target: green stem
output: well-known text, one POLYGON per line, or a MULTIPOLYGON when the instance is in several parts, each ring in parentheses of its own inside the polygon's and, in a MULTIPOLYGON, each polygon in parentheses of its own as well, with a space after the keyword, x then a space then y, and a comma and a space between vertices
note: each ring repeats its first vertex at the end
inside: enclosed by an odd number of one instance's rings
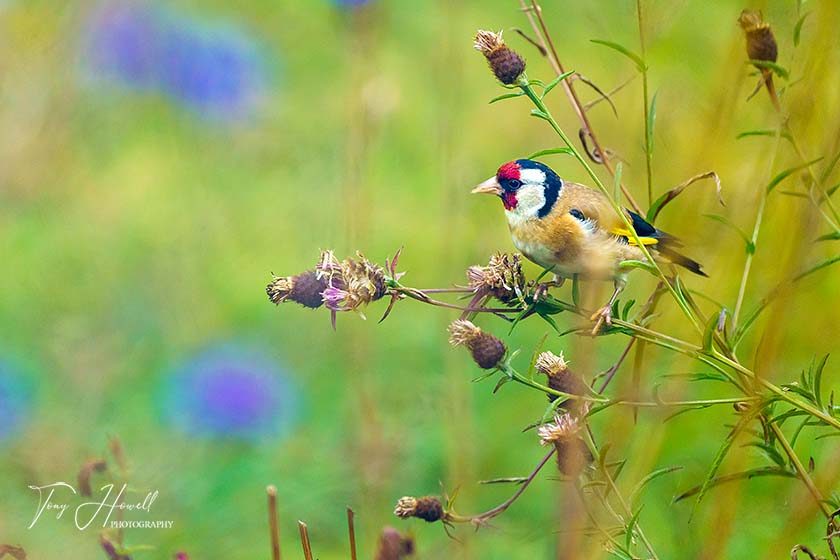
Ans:
POLYGON ((831 517, 832 511, 825 502, 824 499, 797 455, 781 430, 776 423, 769 423, 770 427, 791 461, 798 475, 814 498, 818 506, 827 517, 831 517))
MULTIPOLYGON (((737 328, 740 314, 744 299, 758 238, 762 223, 768 195, 767 188, 761 188, 758 210, 745 262, 735 306, 732 317, 732 326, 733 330, 737 328)), ((768 170, 772 171, 777 156, 781 133, 782 125, 780 124, 776 132, 774 144, 771 157, 768 164, 768 170)))
POLYGON ((645 128, 645 145, 646 167, 648 202, 648 207, 652 206, 653 200, 652 177, 652 131, 650 127, 648 77, 646 61, 646 51, 644 31, 642 4, 642 0, 637 0, 636 4, 637 10, 637 17, 643 66, 642 72, 643 90, 644 118, 645 128))

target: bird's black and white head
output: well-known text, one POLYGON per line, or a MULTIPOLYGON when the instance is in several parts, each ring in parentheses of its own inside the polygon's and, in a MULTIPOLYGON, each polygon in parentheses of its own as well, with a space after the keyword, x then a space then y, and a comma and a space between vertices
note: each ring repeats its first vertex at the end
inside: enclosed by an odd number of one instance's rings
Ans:
POLYGON ((496 174, 473 189, 471 193, 495 194, 501 198, 509 220, 542 218, 548 215, 560 194, 563 182, 557 174, 547 166, 539 162, 526 159, 520 159, 506 163, 499 168, 496 174))

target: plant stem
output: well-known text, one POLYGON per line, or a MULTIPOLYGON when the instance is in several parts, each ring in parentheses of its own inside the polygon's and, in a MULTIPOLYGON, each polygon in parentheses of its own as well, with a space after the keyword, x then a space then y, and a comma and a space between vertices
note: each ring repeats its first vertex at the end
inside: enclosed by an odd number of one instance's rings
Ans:
MULTIPOLYGON (((768 196, 767 188, 761 188, 757 214, 745 262, 735 306, 732 317, 732 326, 733 330, 737 328, 740 314, 744 299, 759 234, 762 223, 765 208, 768 196)), ((782 124, 780 123, 776 131, 774 145, 768 163, 768 177, 772 171, 778 152, 782 129, 782 124)))
POLYGON ((313 560, 313 555, 309 538, 307 525, 303 521, 299 521, 299 527, 301 542, 305 560, 313 560))
POLYGON ((267 487, 268 505, 269 525, 271 542, 272 556, 272 560, 281 560, 280 548, 279 527, 277 509, 277 491, 275 486, 271 485, 267 487))
POLYGON ((356 538, 355 531, 354 518, 355 514, 353 510, 349 507, 346 508, 347 516, 349 539, 349 543, 351 556, 351 560, 357 560, 356 538))
POLYGON ((502 513, 512 505, 522 494, 553 455, 556 451, 556 447, 552 447, 532 472, 521 484, 515 493, 509 498, 497 506, 487 511, 477 515, 471 516, 462 516, 452 513, 447 514, 448 519, 453 522, 468 522, 478 526, 483 524, 502 513))
POLYGON ((790 459, 798 475, 814 498, 818 506, 827 517, 831 517, 832 511, 825 502, 823 497, 799 459, 797 455, 781 430, 776 423, 771 422, 769 425, 790 459))
POLYGON ((644 22, 642 6, 642 0, 637 0, 636 4, 637 12, 637 18, 643 66, 642 71, 644 116, 645 136, 646 173, 647 183, 648 207, 652 206, 653 200, 652 175, 652 137, 653 131, 651 130, 648 82, 648 76, 646 60, 646 50, 644 30, 644 22))

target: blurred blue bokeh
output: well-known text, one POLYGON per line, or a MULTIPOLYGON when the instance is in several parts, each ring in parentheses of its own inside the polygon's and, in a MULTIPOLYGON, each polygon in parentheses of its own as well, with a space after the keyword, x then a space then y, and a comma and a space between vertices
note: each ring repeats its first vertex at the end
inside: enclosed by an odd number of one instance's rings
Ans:
POLYGON ((295 421, 299 404, 297 394, 283 369, 258 350, 231 344, 226 344, 203 351, 180 364, 163 380, 161 402, 165 422, 178 431, 191 436, 253 440, 275 437, 287 432, 295 421))
POLYGON ((21 375, 17 368, 7 361, 0 359, 0 442, 10 439, 21 430, 28 420, 28 413, 31 401, 31 387, 21 375))
POLYGON ((89 13, 84 34, 83 58, 85 71, 96 85, 102 80, 119 84, 133 90, 159 93, 207 118, 226 121, 241 119, 252 115, 266 96, 268 80, 265 49, 246 28, 231 21, 201 19, 166 8, 137 3, 103 3, 89 13))

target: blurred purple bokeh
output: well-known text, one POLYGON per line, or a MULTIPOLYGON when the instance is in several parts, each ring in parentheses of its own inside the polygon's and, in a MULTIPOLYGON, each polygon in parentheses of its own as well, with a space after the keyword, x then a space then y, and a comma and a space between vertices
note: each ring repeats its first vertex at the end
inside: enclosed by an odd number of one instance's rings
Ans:
POLYGON ((297 415, 298 403, 297 393, 282 368, 261 353, 250 348, 227 344, 197 354, 178 366, 164 379, 161 402, 165 421, 177 430, 188 435, 201 437, 245 439, 249 440, 280 436, 291 428, 297 415))
POLYGON ((169 9, 142 3, 106 3, 101 4, 89 13, 86 21, 83 45, 83 63, 86 72, 94 82, 109 81, 137 91, 160 93, 208 118, 234 121, 252 115, 267 93, 268 81, 266 60, 267 52, 249 30, 232 22, 210 22, 169 9))

